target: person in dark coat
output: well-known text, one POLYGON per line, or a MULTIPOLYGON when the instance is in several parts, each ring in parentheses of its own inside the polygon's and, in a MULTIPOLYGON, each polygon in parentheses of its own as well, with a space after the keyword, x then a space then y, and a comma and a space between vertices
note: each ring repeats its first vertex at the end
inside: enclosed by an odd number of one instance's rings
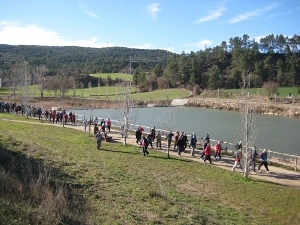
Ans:
POLYGON ((254 146, 253 148, 252 146, 251 159, 252 165, 252 169, 255 173, 256 170, 255 168, 256 166, 256 158, 258 155, 257 151, 256 150, 256 146, 254 146))
POLYGON ((153 139, 152 132, 148 134, 147 139, 148 142, 151 147, 152 148, 153 148, 153 144, 151 143, 153 143, 153 139))
POLYGON ((168 146, 169 149, 171 146, 171 142, 174 135, 172 132, 173 131, 170 131, 166 138, 167 138, 168 146))
POLYGON ((156 134, 156 129, 154 126, 151 130, 151 134, 152 136, 153 142, 155 142, 156 134))
POLYGON ((185 140, 182 134, 178 139, 177 142, 178 151, 178 155, 182 156, 181 155, 181 154, 184 150, 185 144, 186 146, 185 140))
POLYGON ((268 173, 269 173, 268 164, 267 157, 268 157, 267 153, 267 149, 264 149, 262 153, 260 155, 260 165, 258 167, 258 171, 260 171, 261 166, 264 165, 264 166, 268 173))
POLYGON ((140 144, 141 146, 141 137, 142 137, 139 129, 137 129, 136 132, 135 137, 136 135, 136 144, 140 144))

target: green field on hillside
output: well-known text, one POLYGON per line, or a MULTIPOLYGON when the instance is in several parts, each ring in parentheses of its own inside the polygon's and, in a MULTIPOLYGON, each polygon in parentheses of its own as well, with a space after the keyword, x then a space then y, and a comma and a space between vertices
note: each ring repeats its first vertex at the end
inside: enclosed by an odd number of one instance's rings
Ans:
MULTIPOLYGON (((290 94, 294 96, 295 97, 299 97, 298 91, 298 87, 279 87, 278 89, 279 97, 286 97, 290 94)), ((267 96, 266 90, 263 88, 252 88, 250 89, 249 90, 250 94, 262 96, 267 96)), ((224 89, 223 91, 235 93, 241 93, 242 90, 240 89, 224 89)))
POLYGON ((100 77, 104 79, 108 79, 106 78, 110 77, 110 79, 114 80, 119 79, 127 81, 131 81, 132 79, 132 75, 123 73, 100 73, 98 74, 89 74, 90 76, 98 78, 100 77))
MULTIPOLYGON (((124 91, 124 87, 120 86, 103 86, 99 87, 95 87, 88 89, 89 88, 81 89, 75 89, 75 94, 73 89, 68 90, 65 94, 65 96, 72 97, 86 98, 115 100, 119 100, 122 95, 123 95, 124 91)), ((137 100, 147 101, 156 100, 162 100, 180 98, 186 97, 190 96, 191 92, 185 89, 169 89, 157 90, 149 92, 138 93, 136 87, 131 86, 131 95, 132 99, 137 100)), ((40 97, 40 93, 39 86, 35 85, 29 87, 29 92, 31 97, 40 97)), ((60 91, 54 91, 44 90, 44 97, 60 97, 60 91)), ((0 88, 0 95, 7 95, 11 94, 8 88, 0 88)), ((20 91, 16 91, 16 95, 20 95, 20 91)))

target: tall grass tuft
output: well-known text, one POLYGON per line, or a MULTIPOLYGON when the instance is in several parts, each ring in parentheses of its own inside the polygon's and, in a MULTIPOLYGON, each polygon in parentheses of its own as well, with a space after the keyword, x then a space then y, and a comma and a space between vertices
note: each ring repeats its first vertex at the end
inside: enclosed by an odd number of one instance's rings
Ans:
POLYGON ((41 224, 45 225, 64 224, 83 224, 84 218, 84 209, 78 204, 76 199, 67 186, 54 182, 51 175, 53 169, 40 163, 34 163, 28 159, 25 161, 23 157, 23 161, 15 160, 14 159, 3 165, 0 165, 0 191, 1 195, 0 199, 3 207, 0 213, 2 219, 1 224, 41 224), (14 208, 15 219, 12 221, 11 216, 5 216, 7 212, 11 212, 12 208, 14 208))

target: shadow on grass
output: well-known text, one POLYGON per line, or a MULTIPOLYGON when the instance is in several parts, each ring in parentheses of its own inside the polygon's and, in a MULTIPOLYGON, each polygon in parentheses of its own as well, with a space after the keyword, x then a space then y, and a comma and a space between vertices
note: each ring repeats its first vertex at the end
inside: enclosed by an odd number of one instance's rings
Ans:
POLYGON ((140 152, 135 151, 137 152, 122 151, 118 150, 108 149, 101 148, 99 151, 103 151, 110 152, 126 154, 140 155, 143 157, 155 158, 159 159, 168 160, 166 159, 171 160, 176 160, 189 163, 192 162, 192 161, 186 158, 175 157, 171 155, 170 155, 169 159, 166 154, 166 156, 157 156, 150 153, 148 156, 143 156, 144 155, 140 152))
MULTIPOLYGON (((7 149, 0 141, 0 189, 1 195, 0 199, 10 203, 6 208, 0 212, 0 217, 3 217, 5 221, 10 221, 15 218, 34 224, 76 224, 83 224, 86 218, 87 206, 86 200, 79 194, 74 185, 69 185, 63 180, 58 179, 59 176, 68 177, 58 169, 52 166, 45 165, 43 160, 28 157, 24 154, 7 149), (16 210, 16 215, 5 214, 5 210, 7 211, 16 210), (48 219, 48 222, 43 221, 48 219)), ((16 142, 13 142, 11 146, 20 144, 16 142)))

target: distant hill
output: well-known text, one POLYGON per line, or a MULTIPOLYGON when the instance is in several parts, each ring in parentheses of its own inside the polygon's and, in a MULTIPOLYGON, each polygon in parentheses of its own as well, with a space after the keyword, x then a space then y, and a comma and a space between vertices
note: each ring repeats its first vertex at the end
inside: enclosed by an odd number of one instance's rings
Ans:
POLYGON ((66 73, 74 74, 91 73, 105 73, 128 72, 130 65, 130 57, 131 59, 131 65, 132 69, 137 68, 141 63, 145 70, 152 70, 156 64, 160 63, 164 68, 168 58, 174 54, 164 50, 154 50, 136 49, 121 47, 95 48, 70 46, 59 47, 57 46, 38 46, 16 45, 10 45, 0 44, 0 56, 3 64, 4 60, 9 61, 22 61, 26 60, 30 65, 34 67, 41 64, 45 64, 49 69, 49 73, 52 74, 62 70, 66 73))

